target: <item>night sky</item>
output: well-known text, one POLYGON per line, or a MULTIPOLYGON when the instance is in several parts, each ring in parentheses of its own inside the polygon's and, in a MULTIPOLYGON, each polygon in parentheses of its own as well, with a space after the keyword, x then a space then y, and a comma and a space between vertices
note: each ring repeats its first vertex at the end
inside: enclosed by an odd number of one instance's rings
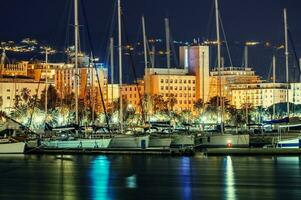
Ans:
MULTIPOLYGON (((293 37, 298 56, 301 56, 301 10, 301 0, 220 0, 220 11, 234 65, 242 66, 243 41, 260 41, 260 45, 250 48, 249 63, 265 79, 268 75, 273 49, 263 44, 270 42, 272 47, 283 43, 284 38, 282 9, 286 7, 288 11, 289 28, 293 37)), ((213 9, 214 0, 124 0, 122 2, 126 25, 131 43, 136 43, 142 39, 140 20, 142 14, 146 16, 147 34, 149 38, 164 38, 164 17, 168 16, 170 19, 171 33, 174 40, 192 42, 194 38, 205 39, 215 39, 215 21, 213 9)), ((72 44, 73 37, 72 26, 73 4, 71 0, 1 0, 1 12, 0 41, 12 40, 17 41, 27 37, 34 38, 43 43, 52 45, 62 49, 72 44)), ((93 43, 97 56, 104 58, 108 40, 114 5, 114 0, 84 0, 92 36, 93 43)), ((86 27, 82 26, 81 34, 82 40, 81 46, 83 50, 90 51, 86 41, 87 36, 86 27)), ((277 52, 278 65, 278 75, 282 74, 283 64, 283 49, 277 52)), ((138 76, 141 76, 143 67, 142 63, 138 61, 138 76)), ((80 10, 80 25, 87 25, 83 18, 83 12, 80 10)), ((291 72, 294 61, 292 49, 291 48, 291 72)), ((224 47, 225 63, 229 63, 226 52, 224 47)), ((214 53, 211 62, 211 66, 215 65, 214 53)))

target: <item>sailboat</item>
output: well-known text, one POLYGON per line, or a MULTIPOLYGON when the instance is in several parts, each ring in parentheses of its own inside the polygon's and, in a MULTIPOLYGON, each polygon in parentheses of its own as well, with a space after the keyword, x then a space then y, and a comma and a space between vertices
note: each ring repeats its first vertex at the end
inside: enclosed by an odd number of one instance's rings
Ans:
POLYGON ((20 128, 21 124, 10 118, 3 113, 2 113, 0 118, 3 118, 1 119, 2 123, 0 129, 0 154, 23 154, 25 150, 26 143, 23 141, 18 140, 18 139, 19 138, 15 137, 16 133, 20 128), (11 132, 12 131, 12 134, 7 135, 7 132, 11 132), (11 131, 7 131, 10 130, 12 130, 11 131))
POLYGON ((119 104, 120 102, 119 109, 119 116, 120 128, 118 133, 112 135, 112 139, 110 143, 109 148, 140 148, 145 149, 143 148, 148 148, 149 144, 149 137, 151 137, 147 134, 136 134, 132 131, 126 131, 124 126, 123 115, 123 102, 121 90, 122 84, 122 72, 123 74, 122 67, 122 23, 121 18, 122 20, 121 0, 118 0, 118 32, 118 46, 119 68, 119 97, 120 99, 119 104))
MULTIPOLYGON (((59 135, 57 138, 51 139, 44 138, 41 142, 41 146, 44 148, 68 149, 66 148, 72 149, 77 148, 81 149, 92 148, 108 148, 111 141, 111 137, 104 135, 98 135, 98 138, 93 138, 92 135, 88 138, 84 137, 79 137, 79 128, 78 123, 79 125, 78 108, 78 82, 79 84, 78 77, 78 42, 79 35, 78 12, 78 0, 74 0, 74 14, 75 32, 74 30, 75 38, 75 70, 77 75, 75 77, 75 93, 76 121, 76 125, 72 127, 68 126, 69 127, 58 127, 54 128, 48 126, 51 132, 59 135), (68 135, 68 131, 76 131, 76 138, 68 135)), ((47 114, 47 98, 46 98, 45 107, 45 111, 47 114)), ((46 57, 46 69, 47 67, 47 55, 46 57)), ((46 90, 47 92, 47 85, 46 90)))
POLYGON ((202 148, 219 147, 248 147, 249 145, 249 134, 233 134, 225 133, 224 127, 223 116, 224 111, 223 104, 222 91, 221 86, 222 88, 221 66, 221 48, 220 31, 219 18, 220 20, 219 11, 218 0, 215 0, 215 9, 216 27, 217 41, 217 45, 218 73, 219 88, 220 103, 221 107, 219 115, 221 120, 220 125, 220 133, 214 133, 202 134, 196 138, 196 147, 202 148))
MULTIPOLYGON (((276 146, 278 148, 301 148, 301 136, 296 137, 288 139, 282 139, 281 134, 282 129, 288 130, 291 128, 296 127, 300 127, 301 125, 301 124, 297 124, 291 125, 293 124, 289 124, 285 125, 280 125, 278 128, 278 133, 279 135, 277 139, 276 146)), ((286 9, 283 10, 284 22, 285 44, 285 53, 286 73, 286 81, 287 87, 286 91, 287 99, 287 122, 289 123, 290 112, 289 101, 289 63, 288 37, 288 32, 287 17, 287 13, 286 9)))

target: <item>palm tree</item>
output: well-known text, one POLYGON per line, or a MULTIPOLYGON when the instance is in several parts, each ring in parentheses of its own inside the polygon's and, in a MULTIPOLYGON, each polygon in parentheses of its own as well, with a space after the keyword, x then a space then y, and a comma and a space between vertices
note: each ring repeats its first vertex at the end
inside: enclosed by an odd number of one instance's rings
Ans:
POLYGON ((167 98, 167 103, 168 103, 171 110, 172 112, 175 105, 177 102, 177 100, 173 94, 172 93, 168 99, 167 98))
POLYGON ((202 99, 198 99, 194 104, 194 109, 198 111, 200 114, 200 112, 204 107, 204 101, 202 99))
POLYGON ((152 95, 153 107, 154 112, 166 111, 167 109, 167 102, 165 102, 162 95, 157 95, 157 94, 153 96, 152 95))
POLYGON ((21 92, 21 96, 25 104, 26 103, 29 101, 30 97, 30 90, 27 88, 22 88, 21 92))

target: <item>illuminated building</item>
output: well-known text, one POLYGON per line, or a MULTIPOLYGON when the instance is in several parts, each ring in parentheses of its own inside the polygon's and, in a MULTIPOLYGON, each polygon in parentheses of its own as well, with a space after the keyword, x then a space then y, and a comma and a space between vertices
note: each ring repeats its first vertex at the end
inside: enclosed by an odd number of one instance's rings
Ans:
POLYGON ((195 76, 196 98, 197 99, 202 99, 206 103, 209 99, 209 46, 184 46, 180 47, 180 65, 185 67, 183 68, 188 70, 189 75, 193 75, 195 76))
MULTIPOLYGON (((102 67, 96 69, 99 77, 99 83, 96 75, 95 69, 90 67, 82 67, 78 69, 79 71, 79 99, 84 101, 86 106, 94 104, 95 106, 95 111, 99 111, 103 110, 99 86, 100 85, 102 92, 105 104, 107 105, 107 100, 108 96, 107 94, 108 90, 107 79, 107 69, 102 67)), ((75 90, 74 78, 76 73, 75 72, 75 68, 73 68, 73 65, 65 65, 61 68, 56 69, 56 73, 55 84, 57 90, 60 98, 70 98, 70 95, 74 94, 75 90)))
MULTIPOLYGON (((287 95, 286 90, 287 84, 283 83, 260 83, 258 84, 243 84, 239 85, 239 84, 232 88, 232 94, 231 103, 237 108, 241 108, 247 105, 253 107, 258 107, 260 106, 266 108, 274 104, 286 102, 287 100, 287 95)), ((296 104, 301 104, 301 83, 291 83, 289 91, 289 102, 296 104)))
POLYGON ((210 91, 209 95, 211 99, 212 97, 221 95, 221 96, 225 97, 229 100, 231 100, 232 94, 231 95, 232 87, 236 87, 236 85, 247 84, 252 84, 261 83, 262 81, 259 76, 254 73, 256 72, 251 69, 253 68, 232 67, 222 67, 220 71, 220 77, 219 74, 218 69, 213 69, 210 73, 210 91), (223 94, 220 94, 220 87, 221 89, 221 93, 223 94), (221 83, 221 88, 220 86, 221 83))
POLYGON ((0 76, 27 76, 27 72, 28 62, 23 61, 16 64, 0 64, 0 76))
POLYGON ((141 109, 141 99, 143 99, 144 93, 144 81, 142 80, 138 80, 138 85, 136 84, 123 84, 121 88, 121 92, 123 99, 126 99, 128 104, 132 106, 138 111, 142 110, 141 109))
POLYGON ((30 94, 28 95, 36 95, 40 97, 42 92, 45 88, 45 83, 43 82, 39 82, 32 80, 34 79, 14 78, 0 78, 0 110, 8 112, 12 109, 14 108, 16 95, 20 96, 22 91, 24 88, 29 90, 30 94))
POLYGON ((147 69, 145 75, 144 79, 146 88, 145 89, 145 94, 152 96, 157 95, 161 95, 166 102, 169 97, 174 97, 176 100, 173 110, 177 111, 188 110, 192 110, 194 106, 194 103, 196 99, 196 76, 188 74, 188 69, 175 69, 157 68, 152 69, 147 69))
POLYGON ((144 78, 145 86, 145 93, 150 96, 159 95, 163 97, 164 101, 167 101, 171 98, 175 98, 175 104, 172 109, 175 111, 192 110, 194 109, 194 104, 196 100, 201 99, 208 100, 209 90, 209 46, 181 46, 180 49, 180 64, 183 68, 150 68, 146 69, 144 78))

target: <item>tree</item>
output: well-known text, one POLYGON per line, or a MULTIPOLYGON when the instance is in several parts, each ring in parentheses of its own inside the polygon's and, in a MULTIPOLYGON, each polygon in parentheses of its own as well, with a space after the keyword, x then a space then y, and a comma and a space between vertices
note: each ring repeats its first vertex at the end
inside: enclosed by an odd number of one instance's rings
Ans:
POLYGON ((202 99, 198 99, 194 104, 194 109, 198 111, 199 113, 204 107, 204 101, 202 99))
POLYGON ((173 109, 177 102, 177 100, 173 94, 172 93, 168 99, 167 98, 167 103, 169 106, 171 111, 173 111, 173 109))
MULTIPOLYGON (((57 104, 60 100, 59 96, 58 95, 57 91, 54 86, 50 85, 49 85, 47 93, 47 108, 50 109, 54 109, 57 105, 57 104)), ((44 109, 45 105, 45 96, 46 92, 47 91, 43 90, 41 95, 40 104, 40 108, 43 109, 44 109)))
POLYGON ((25 104, 26 103, 29 101, 30 97, 30 90, 27 88, 22 88, 21 92, 21 96, 25 104))
POLYGON ((154 112, 163 111, 167 111, 167 102, 165 102, 162 95, 157 95, 157 94, 153 96, 152 95, 153 107, 154 112))

